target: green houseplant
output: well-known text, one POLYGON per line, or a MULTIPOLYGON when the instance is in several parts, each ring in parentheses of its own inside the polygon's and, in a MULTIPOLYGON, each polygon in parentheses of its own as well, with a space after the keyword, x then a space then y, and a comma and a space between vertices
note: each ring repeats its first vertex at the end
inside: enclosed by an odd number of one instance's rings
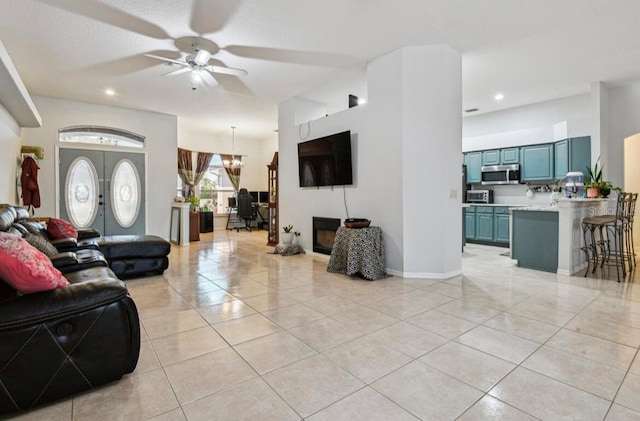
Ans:
POLYGON ((190 210, 192 212, 198 212, 199 208, 200 199, 197 197, 193 196, 185 198, 185 202, 191 203, 190 210))
POLYGON ((593 166, 593 168, 586 166, 589 179, 585 184, 585 188, 587 189, 587 198, 596 198, 601 194, 599 190, 603 187, 602 178, 602 171, 603 167, 600 163, 600 157, 598 157, 593 166))
POLYGON ((283 226, 283 232, 281 237, 283 245, 289 245, 293 243, 294 236, 296 237, 300 235, 300 233, 298 232, 293 231, 293 226, 294 225, 291 224, 283 226))

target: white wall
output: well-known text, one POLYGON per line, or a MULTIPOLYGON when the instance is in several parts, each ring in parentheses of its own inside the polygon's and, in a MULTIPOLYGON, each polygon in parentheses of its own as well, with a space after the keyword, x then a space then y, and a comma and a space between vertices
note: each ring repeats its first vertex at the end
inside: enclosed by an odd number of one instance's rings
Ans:
POLYGON ((463 119, 463 151, 467 151, 533 144, 546 143, 569 137, 590 136, 591 103, 589 94, 584 94, 551 101, 543 102, 475 116, 469 116, 463 119), (556 124, 568 122, 565 132, 566 136, 559 135, 556 124))
POLYGON ((279 105, 279 141, 280 225, 292 224, 302 235, 299 240, 305 249, 312 249, 312 216, 340 218, 352 217, 368 218, 383 230, 387 267, 392 273, 425 278, 440 278, 454 275, 461 272, 461 220, 460 197, 450 198, 451 190, 460 191, 460 165, 448 165, 461 159, 461 55, 445 46, 430 47, 408 47, 392 52, 369 63, 367 73, 369 98, 367 104, 324 117, 323 106, 312 101, 296 98, 285 101, 279 105), (299 188, 297 153, 297 143, 351 129, 354 182, 352 186, 328 188, 299 188), (308 124, 304 123, 303 117, 315 119, 308 124))
MULTIPOLYGON (((608 96, 608 124, 607 139, 608 137, 607 152, 608 160, 603 171, 606 178, 611 180, 614 186, 626 186, 626 181, 624 178, 625 159, 624 158, 624 139, 640 132, 640 83, 633 85, 609 89, 608 96)), ((639 161, 640 156, 637 156, 629 162, 637 166, 639 161)))
POLYGON ((0 155, 0 203, 18 204, 18 199, 16 193, 16 183, 18 174, 18 164, 20 156, 21 139, 20 141, 21 129, 17 123, 4 107, 0 103, 0 147, 2 151, 0 155))
POLYGON ((34 102, 43 119, 43 125, 39 128, 23 128, 22 144, 45 147, 45 159, 40 161, 39 181, 42 203, 42 207, 36 210, 37 216, 51 216, 56 214, 57 206, 55 199, 55 147, 58 143, 58 129, 78 125, 94 125, 121 128, 142 135, 146 137, 147 167, 147 233, 161 236, 165 238, 169 237, 170 205, 175 195, 177 158, 177 117, 170 115, 44 97, 34 97, 34 102))

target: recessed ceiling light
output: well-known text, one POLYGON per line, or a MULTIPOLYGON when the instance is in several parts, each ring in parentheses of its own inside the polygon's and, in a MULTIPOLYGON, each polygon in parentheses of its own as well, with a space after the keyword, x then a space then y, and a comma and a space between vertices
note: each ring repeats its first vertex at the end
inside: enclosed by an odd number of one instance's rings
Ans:
POLYGON ((106 88, 104 91, 105 94, 109 96, 113 96, 115 95, 115 91, 114 90, 110 88, 106 88))
POLYGON ((494 95, 494 99, 497 101, 500 101, 504 99, 504 97, 505 97, 503 93, 497 93, 494 95))
POLYGON ((471 108, 464 111, 467 113, 469 113, 479 111, 479 109, 477 108, 471 108))

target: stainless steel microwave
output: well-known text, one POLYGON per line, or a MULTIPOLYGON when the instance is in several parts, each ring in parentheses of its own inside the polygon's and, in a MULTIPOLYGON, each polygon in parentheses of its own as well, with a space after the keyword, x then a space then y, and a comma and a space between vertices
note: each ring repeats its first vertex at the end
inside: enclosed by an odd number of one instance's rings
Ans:
POLYGON ((466 203, 493 203, 493 190, 467 190, 466 197, 466 203))
POLYGON ((485 166, 481 167, 481 184, 485 185, 500 184, 520 184, 520 169, 519 164, 512 164, 510 165, 505 165, 485 166))

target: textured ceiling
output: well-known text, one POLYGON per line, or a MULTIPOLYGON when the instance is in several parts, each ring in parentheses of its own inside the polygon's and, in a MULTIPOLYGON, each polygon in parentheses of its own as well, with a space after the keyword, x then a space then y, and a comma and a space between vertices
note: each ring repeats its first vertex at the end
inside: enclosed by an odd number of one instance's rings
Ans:
POLYGON ((314 2, 295 0, 1 0, 0 37, 30 93, 174 114, 197 130, 217 136, 227 136, 231 125, 237 126, 237 138, 269 138, 277 127, 277 102, 299 95, 328 103, 328 110, 346 109, 348 93, 366 96, 364 69, 368 61, 406 45, 447 44, 463 53, 463 108, 480 108, 480 113, 587 92, 594 80, 616 85, 640 81, 640 0, 393 0, 328 0, 314 2), (210 64, 246 69, 248 76, 217 75, 220 87, 192 90, 188 74, 169 77, 160 76, 175 69, 143 55, 153 54, 179 60, 192 51, 191 43, 195 38, 214 55, 210 64), (507 95, 501 103, 491 99, 497 91, 507 95), (108 98, 102 91, 111 86, 118 95, 108 98))

